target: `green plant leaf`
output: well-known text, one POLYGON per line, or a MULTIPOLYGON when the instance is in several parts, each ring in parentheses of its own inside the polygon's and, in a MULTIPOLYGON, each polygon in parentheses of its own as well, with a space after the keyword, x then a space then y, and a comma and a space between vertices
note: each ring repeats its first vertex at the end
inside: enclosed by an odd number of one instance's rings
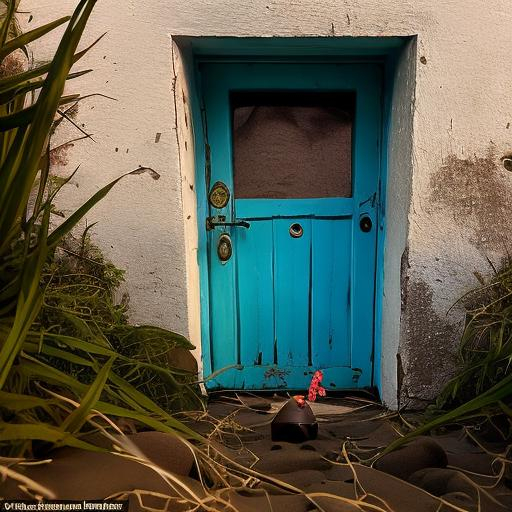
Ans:
POLYGON ((14 369, 15 373, 21 378, 33 380, 38 380, 69 389, 75 392, 78 396, 85 393, 87 389, 86 385, 81 383, 71 376, 27 354, 23 353, 20 358, 20 363, 14 369))
POLYGON ((22 110, 15 112, 12 114, 0 117, 0 132, 8 131, 16 128, 25 126, 29 125, 32 121, 35 114, 36 108, 35 104, 22 110))
POLYGON ((69 16, 66 16, 25 33, 11 40, 0 47, 0 61, 4 59, 8 55, 14 51, 21 48, 34 41, 40 38, 71 19, 69 16))
MULTIPOLYGON (((117 355, 115 351, 102 345, 100 345, 83 340, 75 337, 48 332, 44 332, 44 338, 47 340, 52 340, 57 341, 66 345, 73 349, 81 350, 87 353, 109 357, 113 357, 117 355)), ((34 332, 33 335, 39 335, 34 332)))
POLYGON ((106 451, 89 443, 83 441, 74 436, 64 432, 58 428, 49 425, 45 423, 31 423, 25 424, 0 422, 0 441, 10 441, 39 440, 49 442, 60 445, 68 446, 93 451, 106 451))
MULTIPOLYGON (((24 82, 17 83, 13 86, 7 89, 0 93, 0 104, 5 104, 11 102, 16 96, 20 95, 24 95, 40 88, 44 85, 44 79, 40 78, 36 78, 38 79, 28 80, 24 82)), ((68 81, 85 75, 91 72, 93 70, 85 70, 78 72, 74 73, 70 73, 67 79, 68 81)), ((0 117, 0 126, 1 128, 2 122, 0 117)))
POLYGON ((139 412, 123 407, 109 403, 103 402, 98 402, 96 409, 104 414, 115 417, 124 418, 129 418, 137 421, 157 431, 171 433, 176 435, 182 433, 190 439, 202 442, 207 441, 201 435, 185 426, 185 425, 174 418, 170 417, 165 422, 146 413, 139 412))
POLYGON ((140 174, 139 168, 135 170, 124 174, 103 187, 97 192, 70 216, 57 228, 48 236, 48 244, 51 249, 67 234, 68 234, 87 213, 92 208, 107 195, 114 186, 125 177, 131 175, 140 174))
POLYGON ((102 393, 106 383, 110 375, 114 359, 113 357, 105 364, 90 387, 86 394, 81 401, 79 407, 68 416, 61 426, 62 430, 74 433, 80 430, 87 420, 88 416, 97 403, 102 393))
POLYGON ((0 403, 2 407, 17 412, 38 407, 46 409, 55 403, 56 401, 24 394, 0 391, 0 403))
POLYGON ((6 13, 0 29, 0 46, 2 47, 5 45, 14 16, 16 8, 16 1, 11 1, 6 4, 6 13))

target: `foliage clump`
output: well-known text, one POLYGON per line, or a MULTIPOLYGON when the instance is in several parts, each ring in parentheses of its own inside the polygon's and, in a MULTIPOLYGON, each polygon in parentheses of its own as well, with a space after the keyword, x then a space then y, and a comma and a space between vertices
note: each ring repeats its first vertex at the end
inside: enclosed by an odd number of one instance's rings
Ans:
MULTIPOLYGON (((69 234, 57 248, 56 256, 43 270, 42 279, 45 289, 44 300, 39 317, 33 328, 62 336, 72 337, 94 342, 102 340, 120 355, 113 365, 113 370, 168 412, 201 408, 202 404, 198 388, 194 385, 197 375, 185 369, 173 367, 172 354, 175 348, 189 350, 194 348, 187 339, 176 333, 158 327, 129 325, 128 312, 128 295, 124 294, 120 300, 116 300, 117 292, 124 279, 124 271, 105 259, 101 252, 91 241, 87 229, 78 240, 69 234)), ((85 383, 93 383, 96 374, 88 367, 67 360, 42 355, 43 360, 85 383)))
MULTIPOLYGON (((444 408, 456 406, 475 398, 497 385, 511 375, 512 351, 512 262, 510 262, 495 272, 490 279, 485 280, 480 277, 481 286, 466 295, 460 300, 466 307, 466 322, 459 349, 460 368, 457 374, 446 386, 437 401, 437 405, 444 408)), ((512 386, 508 402, 512 401, 512 386)))
POLYGON ((405 444, 415 437, 446 425, 469 426, 478 432, 509 443, 512 439, 512 262, 508 262, 501 270, 495 272, 489 280, 480 279, 481 286, 460 299, 466 308, 466 322, 459 349, 460 365, 458 372, 447 384, 434 404, 428 408, 424 423, 390 444, 380 455, 381 456, 405 444))
POLYGON ((164 363, 163 356, 169 346, 191 346, 182 336, 156 327, 127 325, 126 304, 114 304, 112 294, 123 274, 96 254, 92 258, 86 233, 77 252, 71 243, 70 233, 86 214, 126 175, 148 174, 155 180, 160 177, 154 170, 142 167, 127 173, 104 186, 53 229, 49 218, 56 213, 53 203, 57 193, 74 175, 59 181, 50 177, 51 150, 50 138, 65 115, 60 108, 72 103, 71 110, 83 98, 79 95, 64 96, 65 82, 83 75, 91 70, 71 72, 72 68, 101 38, 84 50, 76 50, 97 0, 80 0, 74 13, 20 35, 16 27, 16 0, 0 0, 0 68, 7 76, 0 75, 0 454, 17 457, 41 455, 50 449, 63 446, 96 450, 86 438, 91 429, 115 430, 114 421, 129 420, 135 425, 198 440, 203 439, 168 411, 186 404, 199 403, 191 376, 164 363), (51 61, 25 69, 8 63, 16 52, 26 53, 26 46, 66 23, 66 28, 51 61), (155 383, 165 390, 165 403, 159 403, 163 395, 155 383))

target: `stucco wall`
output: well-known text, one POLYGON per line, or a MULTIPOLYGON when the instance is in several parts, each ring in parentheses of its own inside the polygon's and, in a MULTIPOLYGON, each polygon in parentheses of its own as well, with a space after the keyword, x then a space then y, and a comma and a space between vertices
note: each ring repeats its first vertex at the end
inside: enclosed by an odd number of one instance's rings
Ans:
MULTIPOLYGON (((63 156, 70 168, 82 163, 78 177, 61 198, 60 208, 69 210, 111 178, 140 165, 150 166, 162 175, 158 182, 142 177, 124 181, 88 218, 101 221, 94 229, 95 239, 115 263, 127 269, 127 287, 131 297, 133 321, 163 324, 184 333, 188 332, 185 236, 177 139, 175 129, 171 35, 282 36, 380 36, 417 34, 415 100, 412 125, 395 122, 396 136, 402 129, 412 133, 412 194, 406 255, 402 259, 402 317, 400 341, 396 324, 388 332, 388 345, 383 347, 383 357, 394 358, 393 348, 400 344, 402 399, 412 405, 433 397, 454 366, 449 354, 459 332, 460 312, 457 308, 446 314, 453 302, 476 283, 473 272, 489 273, 488 258, 496 263, 510 246, 512 175, 502 169, 499 158, 512 149, 512 99, 507 61, 512 50, 510 2, 503 0, 436 0, 254 0, 250 2, 239 0, 154 0, 150 1, 100 0, 85 36, 88 41, 108 30, 108 34, 78 68, 94 67, 94 73, 69 86, 84 93, 96 92, 115 97, 117 101, 96 97, 81 103, 76 119, 96 140, 80 141, 63 156)), ((21 9, 32 14, 31 27, 71 11, 74 0, 22 0, 21 9)), ((36 59, 45 58, 55 38, 47 37, 47 44, 34 48, 36 59)), ((384 396, 392 404, 394 391, 391 374, 384 396)), ((68 127, 60 141, 78 136, 74 128, 68 127)), ((396 253, 392 272, 398 277, 396 253)))
POLYGON ((384 112, 386 118, 388 138, 387 163, 386 175, 387 193, 384 206, 385 246, 383 277, 384 296, 382 302, 381 346, 376 348, 376 354, 380 354, 380 358, 375 359, 381 370, 381 387, 385 392, 384 397, 389 407, 397 407, 399 403, 400 374, 397 355, 402 331, 402 261, 408 250, 409 213, 411 198, 413 162, 412 153, 414 137, 413 125, 415 102, 417 55, 417 38, 411 38, 399 55, 394 69, 389 69, 387 85, 392 91, 384 112))

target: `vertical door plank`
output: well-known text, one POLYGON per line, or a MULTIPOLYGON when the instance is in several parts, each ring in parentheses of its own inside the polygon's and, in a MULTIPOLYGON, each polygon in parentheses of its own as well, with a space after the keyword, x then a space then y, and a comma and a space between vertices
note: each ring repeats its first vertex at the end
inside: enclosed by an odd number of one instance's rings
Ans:
POLYGON ((357 165, 355 169, 354 194, 354 217, 352 237, 354 248, 353 274, 356 285, 352 291, 353 308, 351 365, 354 370, 353 383, 358 386, 368 386, 373 384, 373 369, 375 322, 375 278, 377 255, 376 251, 379 220, 378 215, 378 198, 377 194, 379 167, 379 156, 381 148, 380 118, 381 106, 378 90, 382 81, 382 67, 366 67, 365 73, 369 79, 359 84, 356 102, 357 119, 355 124, 354 149, 357 165), (360 228, 360 219, 365 216, 371 219, 373 226, 370 232, 363 232, 360 228))
POLYGON ((260 221, 251 221, 250 229, 238 228, 237 233, 237 244, 235 249, 237 261, 239 313, 240 322, 239 333, 241 364, 247 366, 266 364, 273 364, 274 322, 273 281, 273 243, 272 220, 262 220, 260 221))
MULTIPOLYGON (((234 257, 225 263, 220 262, 217 253, 217 246, 220 235, 224 232, 235 236, 233 229, 219 227, 208 233, 209 278, 210 320, 211 364, 213 372, 239 362, 237 336, 236 271, 234 257)), ((203 77, 207 119, 210 154, 211 164, 210 169, 211 175, 207 181, 209 188, 217 181, 222 181, 232 191, 232 177, 230 147, 231 138, 229 93, 223 85, 221 70, 214 66, 209 66, 203 77)), ((228 221, 232 218, 233 201, 229 201, 221 210, 208 205, 209 216, 224 215, 228 221)), ((232 386, 233 378, 231 372, 220 374, 216 381, 216 385, 228 387, 232 386)), ((210 191, 206 190, 205 202, 210 191)))
POLYGON ((314 368, 350 366, 350 301, 351 249, 351 229, 352 219, 327 220, 323 219, 312 220, 312 296, 311 303, 312 317, 311 321, 312 353, 312 362, 314 368))
POLYGON ((308 366, 309 329, 310 265, 311 235, 311 223, 309 219, 276 219, 274 223, 275 279, 275 306, 277 353, 277 366, 308 366), (290 226, 295 223, 299 223, 303 229, 303 235, 299 238, 294 238, 289 234, 290 226))
POLYGON ((358 369, 354 377, 359 385, 371 385, 372 378, 373 354, 374 322, 375 298, 375 272, 376 250, 376 235, 377 227, 375 219, 375 209, 368 208, 367 215, 373 218, 373 227, 371 232, 367 233, 362 232, 359 226, 359 219, 355 219, 353 233, 353 242, 357 248, 357 256, 354 260, 353 267, 353 273, 358 285, 352 290, 353 310, 353 317, 352 334, 353 338, 351 363, 354 369, 358 369), (366 340, 365 344, 357 343, 358 339, 366 340), (357 376, 360 370, 361 375, 357 376))
MULTIPOLYGON (((217 228, 209 233, 209 255, 211 264, 210 281, 211 340, 216 340, 212 347, 212 365, 214 371, 237 363, 239 357, 237 343, 236 289, 234 280, 235 264, 234 258, 229 259, 226 263, 221 263, 218 257, 217 250, 218 239, 224 231, 217 228)), ((220 374, 218 381, 222 380, 223 374, 220 374)))

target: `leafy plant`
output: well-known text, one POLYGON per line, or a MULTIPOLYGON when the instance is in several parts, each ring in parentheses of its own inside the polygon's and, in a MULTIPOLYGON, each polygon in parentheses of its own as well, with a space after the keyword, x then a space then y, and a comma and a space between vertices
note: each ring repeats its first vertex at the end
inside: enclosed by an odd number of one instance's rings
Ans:
MULTIPOLYGON (((168 412, 200 409, 204 406, 198 394, 198 387, 194 385, 196 374, 179 368, 174 368, 169 355, 175 353, 175 349, 188 350, 194 348, 187 339, 168 330, 148 325, 137 326, 129 325, 127 317, 127 296, 120 302, 114 301, 114 295, 123 278, 123 272, 104 259, 100 250, 91 243, 88 233, 91 224, 78 240, 69 235, 59 244, 56 259, 44 268, 42 277, 45 288, 42 310, 33 327, 36 332, 47 332, 46 343, 48 347, 60 348, 58 338, 50 338, 49 334, 84 339, 106 339, 111 347, 119 354, 113 365, 115 371, 137 389, 152 399, 168 412)), ((58 357, 42 356, 47 362, 84 382, 92 382, 94 375, 90 368, 58 357)), ((80 356, 80 349, 66 347, 80 356)))
MULTIPOLYGON (((54 326, 49 327, 44 324, 44 312, 51 304, 45 273, 54 258, 56 248, 79 221, 123 176, 103 187, 56 228, 51 231, 50 220, 53 199, 70 177, 53 190, 49 186, 50 145, 49 138, 55 126, 58 109, 63 104, 80 101, 79 95, 64 96, 65 82, 88 71, 71 73, 71 68, 93 45, 77 53, 77 47, 96 0, 81 0, 73 14, 23 34, 16 30, 14 19, 16 7, 15 0, 1 0, 6 7, 0 31, 0 68, 6 71, 0 78, 0 450, 11 455, 32 454, 38 447, 66 445, 91 449, 96 449, 83 438, 89 416, 95 411, 109 416, 129 418, 150 428, 198 439, 198 435, 177 420, 129 382, 118 370, 120 363, 137 371, 145 367, 174 378, 173 371, 119 354, 99 326, 94 327, 94 318, 84 319, 77 310, 60 311, 75 330, 71 335, 54 326), (65 23, 67 27, 52 61, 30 69, 20 70, 18 65, 7 65, 8 59, 15 59, 15 52, 23 51, 25 46, 65 23), (83 381, 80 372, 70 372, 70 365, 87 369, 89 378, 83 381)), ((127 174, 140 174, 146 170, 142 168, 127 174)))
POLYGON ((503 439, 509 441, 512 433, 512 375, 511 367, 512 359, 512 263, 509 262, 487 282, 482 279, 480 287, 466 295, 461 300, 467 307, 466 322, 459 349, 460 367, 455 377, 450 380, 440 394, 435 405, 428 410, 427 419, 423 424, 389 445, 380 456, 401 446, 415 437, 447 424, 469 424, 490 425, 495 431, 500 432, 503 439), (507 427, 495 427, 498 417, 507 427))
POLYGON ((467 307, 467 319, 459 350, 460 363, 460 372, 446 385, 436 404, 441 408, 459 404, 474 398, 498 384, 510 374, 512 359, 512 264, 508 263, 501 270, 496 272, 488 282, 481 280, 481 286, 464 296, 461 300, 467 307))

